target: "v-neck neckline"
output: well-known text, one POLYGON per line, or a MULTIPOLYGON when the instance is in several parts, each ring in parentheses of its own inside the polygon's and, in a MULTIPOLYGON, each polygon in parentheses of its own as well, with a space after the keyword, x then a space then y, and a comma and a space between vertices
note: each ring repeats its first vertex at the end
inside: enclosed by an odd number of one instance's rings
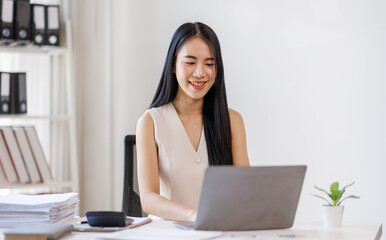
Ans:
POLYGON ((192 151, 193 150, 197 155, 201 147, 203 141, 204 133, 204 126, 202 126, 202 130, 201 131, 199 143, 196 151, 193 145, 183 124, 173 103, 171 101, 170 103, 171 107, 174 111, 176 117, 177 117, 179 124, 179 125, 182 129, 185 134, 185 138, 191 147, 192 151))

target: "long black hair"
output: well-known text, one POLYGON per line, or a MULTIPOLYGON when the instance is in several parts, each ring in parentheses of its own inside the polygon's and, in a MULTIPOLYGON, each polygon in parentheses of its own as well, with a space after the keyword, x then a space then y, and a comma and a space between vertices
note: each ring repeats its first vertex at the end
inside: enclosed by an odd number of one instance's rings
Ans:
POLYGON ((150 108, 157 107, 172 102, 177 93, 178 85, 175 73, 173 71, 176 61, 177 54, 186 41, 193 37, 198 37, 205 41, 209 46, 213 54, 215 60, 216 74, 215 82, 204 98, 203 109, 203 120, 208 153, 209 165, 233 165, 231 133, 230 121, 224 79, 224 72, 220 46, 218 39, 214 31, 208 26, 199 22, 194 23, 186 23, 180 26, 174 33, 167 55, 161 78, 155 95, 150 108))

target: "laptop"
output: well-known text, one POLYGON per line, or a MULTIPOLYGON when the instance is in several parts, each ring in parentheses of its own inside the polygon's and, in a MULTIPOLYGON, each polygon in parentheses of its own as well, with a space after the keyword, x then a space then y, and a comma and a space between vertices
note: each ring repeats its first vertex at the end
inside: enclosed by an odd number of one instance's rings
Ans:
POLYGON ((206 169, 205 173, 195 222, 175 222, 174 224, 179 228, 201 230, 226 231, 261 230, 290 228, 293 224, 303 183, 307 166, 274 166, 252 167, 218 166, 213 166, 206 169))

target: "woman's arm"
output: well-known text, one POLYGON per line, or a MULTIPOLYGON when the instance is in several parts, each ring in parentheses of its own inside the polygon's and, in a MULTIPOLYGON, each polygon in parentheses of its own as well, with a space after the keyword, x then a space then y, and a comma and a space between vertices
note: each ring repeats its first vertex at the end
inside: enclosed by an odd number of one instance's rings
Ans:
POLYGON ((192 208, 178 204, 167 199, 160 195, 158 160, 157 146, 155 142, 153 120, 149 113, 145 113, 138 121, 137 125, 136 134, 137 162, 138 181, 141 203, 142 207, 146 213, 158 216, 164 219, 182 221, 194 221, 196 217, 196 210, 192 208))
POLYGON ((233 162, 234 166, 248 166, 250 165, 247 152, 246 140, 246 136, 244 124, 242 117, 239 113, 232 109, 229 109, 230 119, 231 124, 232 144, 233 162))

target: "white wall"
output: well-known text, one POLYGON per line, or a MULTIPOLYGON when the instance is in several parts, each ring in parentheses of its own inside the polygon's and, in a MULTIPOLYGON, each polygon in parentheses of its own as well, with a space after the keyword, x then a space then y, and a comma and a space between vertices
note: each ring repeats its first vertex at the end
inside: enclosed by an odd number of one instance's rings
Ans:
MULTIPOLYGON (((297 222, 322 220, 319 206, 323 203, 309 194, 316 193, 312 186, 316 185, 327 188, 329 183, 338 179, 344 185, 356 180, 356 184, 348 189, 348 193, 360 195, 361 200, 346 200, 345 221, 386 221, 386 193, 383 185, 386 181, 386 93, 385 71, 386 55, 385 1, 334 0, 316 1, 303 0, 289 1, 284 0, 248 1, 201 0, 197 1, 174 0, 162 1, 151 0, 141 1, 113 0, 109 2, 108 7, 94 9, 102 19, 107 15, 111 24, 105 28, 111 37, 87 54, 78 67, 88 65, 84 78, 79 79, 81 100, 83 132, 83 172, 86 177, 91 169, 96 169, 92 175, 101 177, 100 185, 84 177, 85 200, 84 209, 120 209, 122 188, 123 156, 123 137, 127 134, 134 134, 136 121, 149 105, 159 80, 170 39, 175 29, 185 21, 202 21, 211 26, 218 35, 222 48, 229 105, 243 115, 246 127, 249 155, 252 165, 271 165, 308 164, 308 170, 297 214, 297 222), (89 73, 104 71, 102 65, 89 65, 104 56, 112 59, 108 69, 111 77, 89 73), (105 142, 109 139, 108 145, 88 146, 92 142, 105 142), (105 118, 109 119, 106 126, 102 123, 105 118), (88 126, 95 126, 94 132, 88 126)), ((92 31, 102 31, 91 21, 92 31)), ((105 3, 96 1, 98 7, 105 3)), ((74 1, 78 8, 81 4, 74 1)))

